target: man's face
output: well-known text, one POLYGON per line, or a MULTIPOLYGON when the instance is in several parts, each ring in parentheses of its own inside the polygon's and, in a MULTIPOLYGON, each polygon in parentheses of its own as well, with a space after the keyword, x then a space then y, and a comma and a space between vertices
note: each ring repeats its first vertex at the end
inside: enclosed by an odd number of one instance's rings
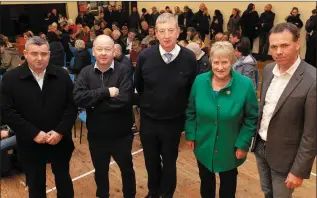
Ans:
POLYGON ((57 15, 57 10, 55 9, 53 9, 52 12, 54 15, 57 15))
POLYGON ((156 13, 157 11, 157 9, 156 8, 152 8, 152 13, 156 13))
POLYGON ((79 24, 75 27, 77 27, 77 30, 78 32, 82 32, 83 30, 83 28, 81 24, 79 24))
POLYGON ((144 30, 148 30, 149 26, 148 27, 148 23, 145 22, 141 24, 142 29, 144 30))
POLYGON ((155 31, 156 36, 164 50, 171 50, 175 47, 177 40, 178 36, 179 38, 180 28, 176 26, 175 21, 168 21, 170 22, 162 23, 158 23, 156 27, 156 33, 155 31))
POLYGON ((126 29, 122 29, 122 35, 125 36, 128 34, 128 30, 126 29))
POLYGON ((116 33, 112 33, 112 37, 114 40, 118 40, 120 36, 116 33))
POLYGON ((117 10, 120 11, 121 11, 122 8, 121 5, 117 5, 117 10))
POLYGON ((201 10, 199 11, 204 11, 206 7, 204 3, 201 3, 199 9, 201 10))
POLYGON ((95 56, 96 60, 98 65, 110 65, 113 60, 114 56, 114 44, 109 41, 109 39, 103 38, 98 38, 94 43, 93 52, 93 56, 95 56))
POLYGON ((98 25, 94 25, 94 27, 96 31, 100 30, 100 26, 98 25))
POLYGON ((119 28, 114 24, 112 24, 112 28, 113 32, 114 30, 118 30, 119 28))
POLYGON ((230 33, 229 40, 232 44, 233 44, 237 43, 239 40, 235 35, 235 37, 231 34, 230 33))
POLYGON ((30 44, 24 51, 24 55, 26 60, 27 60, 29 66, 33 71, 44 70, 48 65, 50 57, 50 53, 49 48, 46 44, 39 46, 34 44, 30 44))
POLYGON ((135 39, 136 34, 133 32, 129 32, 128 35, 129 40, 131 41, 135 39))
POLYGON ((296 40, 298 41, 293 41, 293 35, 288 31, 283 31, 285 32, 271 34, 269 38, 270 47, 270 51, 272 55, 273 58, 278 65, 286 68, 289 67, 294 63, 298 56, 298 52, 300 47, 300 39, 296 40))
POLYGON ((296 9, 293 9, 291 13, 292 13, 293 16, 297 16, 298 12, 296 9))
POLYGON ((114 50, 114 56, 115 58, 119 58, 121 54, 121 50, 117 47, 115 47, 114 50))
POLYGON ((149 28, 149 31, 148 32, 150 36, 154 36, 155 32, 154 28, 149 28))
POLYGON ((132 10, 133 12, 137 12, 137 11, 136 7, 133 7, 132 10))
POLYGON ((271 9, 270 5, 266 5, 264 8, 264 11, 270 11, 271 9))

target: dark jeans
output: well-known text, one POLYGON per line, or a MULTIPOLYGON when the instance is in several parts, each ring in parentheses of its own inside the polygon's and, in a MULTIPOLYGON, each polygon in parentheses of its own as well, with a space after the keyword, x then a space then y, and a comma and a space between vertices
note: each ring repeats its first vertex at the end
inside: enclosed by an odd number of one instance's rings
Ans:
POLYGON ((148 184, 149 194, 153 197, 157 197, 161 195, 164 198, 172 198, 175 190, 177 181, 176 172, 176 163, 178 156, 178 148, 180 140, 180 136, 183 129, 184 123, 184 118, 179 118, 172 120, 156 120, 146 117, 142 115, 142 108, 141 110, 141 121, 140 134, 141 142, 143 147, 145 162, 146 167, 148 175, 148 184))
MULTIPOLYGON (((215 198, 216 196, 216 180, 215 173, 212 172, 199 162, 198 161, 199 174, 201 181, 201 186, 200 190, 201 196, 203 198, 215 198)), ((222 198, 233 198, 235 197, 237 182, 237 177, 238 173, 237 168, 231 170, 222 172, 219 173, 220 179, 219 197, 222 198)))
POLYGON ((46 198, 46 163, 49 158, 51 162, 52 171, 55 177, 55 182, 57 190, 57 198, 74 198, 74 193, 72 180, 69 173, 69 164, 72 154, 73 150, 64 151, 66 152, 58 152, 48 153, 44 151, 41 155, 37 157, 33 156, 28 160, 21 160, 22 165, 25 172, 26 177, 26 181, 28 185, 29 191, 29 198, 46 198))
POLYGON ((259 54, 266 55, 268 54, 269 44, 268 37, 268 33, 261 33, 259 39, 259 54))
POLYGON ((285 181, 287 177, 288 174, 282 173, 280 173, 271 169, 267 161, 266 154, 266 148, 264 140, 260 140, 255 150, 256 161, 257 163, 260 178, 261 188, 264 193, 265 197, 266 198, 291 198, 293 193, 294 189, 290 189, 286 187, 285 181))
POLYGON ((100 198, 109 198, 109 176, 108 176, 110 160, 112 156, 115 161, 118 165, 120 169, 122 178, 123 188, 123 198, 134 198, 136 193, 136 186, 135 173, 133 167, 132 156, 131 152, 132 148, 133 136, 131 131, 131 135, 116 139, 98 139, 88 138, 90 151, 93 164, 95 168, 95 180, 97 188, 96 196, 100 198))

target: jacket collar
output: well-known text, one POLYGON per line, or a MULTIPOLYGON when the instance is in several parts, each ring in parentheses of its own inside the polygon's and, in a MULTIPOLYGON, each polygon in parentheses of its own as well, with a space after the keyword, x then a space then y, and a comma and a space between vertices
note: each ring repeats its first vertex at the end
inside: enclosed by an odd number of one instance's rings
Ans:
MULTIPOLYGON (((20 77, 22 79, 26 79, 30 77, 30 76, 33 77, 33 75, 29 67, 27 62, 24 63, 24 64, 20 66, 22 71, 20 77)), ((46 69, 45 76, 57 76, 56 68, 54 67, 57 67, 49 64, 46 69)))

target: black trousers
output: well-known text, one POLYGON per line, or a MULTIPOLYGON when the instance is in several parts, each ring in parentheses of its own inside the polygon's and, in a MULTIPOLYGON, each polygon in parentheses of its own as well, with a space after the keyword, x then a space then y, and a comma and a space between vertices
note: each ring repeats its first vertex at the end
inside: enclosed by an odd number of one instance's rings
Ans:
POLYGON ((55 177, 55 183, 57 190, 57 198, 74 198, 74 192, 72 180, 69 173, 69 164, 74 148, 72 141, 69 141, 69 148, 64 149, 60 148, 56 149, 56 146, 43 145, 39 146, 40 152, 42 153, 31 153, 27 156, 23 149, 18 147, 18 155, 20 158, 21 163, 26 176, 26 180, 29 190, 29 198, 46 198, 46 163, 49 159, 51 162, 52 171, 55 177), (20 157, 19 155, 24 155, 20 157))
POLYGON ((268 55, 269 43, 268 37, 268 33, 264 32, 266 33, 261 33, 259 37, 259 54, 266 55, 268 55))
POLYGON ((135 173, 133 167, 132 156, 131 152, 132 148, 133 136, 132 131, 131 134, 121 138, 115 139, 90 138, 88 134, 89 147, 93 164, 95 168, 95 180, 97 188, 96 196, 100 198, 109 198, 109 176, 108 176, 110 160, 112 156, 115 161, 118 165, 120 169, 122 178, 123 188, 123 198, 134 198, 136 193, 136 186, 135 173))
MULTIPOLYGON (((210 171, 203 165, 199 162, 198 161, 199 174, 201 181, 201 186, 200 190, 201 196, 203 198, 215 198, 216 196, 216 179, 215 174, 210 171)), ((219 197, 222 198, 233 198, 235 197, 237 181, 237 175, 238 173, 237 168, 231 170, 222 172, 219 173, 220 178, 220 182, 219 197)))
POLYGON ((176 163, 178 156, 178 149, 180 140, 180 136, 184 126, 184 118, 179 118, 172 120, 156 120, 143 116, 141 110, 141 118, 140 135, 144 153, 145 163, 148 175, 148 185, 149 193, 152 197, 156 197, 161 196, 164 198, 172 198, 175 190, 177 181, 176 172, 176 163))

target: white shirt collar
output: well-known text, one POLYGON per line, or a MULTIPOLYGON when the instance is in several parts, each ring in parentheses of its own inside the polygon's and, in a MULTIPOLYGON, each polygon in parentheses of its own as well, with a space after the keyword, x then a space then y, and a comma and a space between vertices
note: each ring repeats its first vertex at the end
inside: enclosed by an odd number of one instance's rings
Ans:
POLYGON ((300 57, 298 56, 297 60, 295 62, 288 70, 283 73, 280 73, 279 69, 279 65, 278 67, 277 63, 273 69, 272 73, 276 76, 278 76, 285 75, 286 73, 291 76, 294 74, 299 65, 301 61, 300 57))
POLYGON ((160 44, 159 46, 159 50, 162 57, 166 57, 163 55, 166 53, 171 53, 172 55, 172 60, 178 55, 181 49, 179 45, 176 44, 173 50, 169 52, 166 52, 161 46, 160 44))
POLYGON ((45 72, 46 74, 46 69, 41 73, 39 75, 36 73, 29 67, 30 70, 33 75, 36 79, 40 78, 44 78, 45 72))
MULTIPOLYGON (((111 68, 114 72, 114 60, 112 60, 112 62, 108 70, 107 71, 111 68)), ((97 70, 101 71, 98 66, 97 63, 97 61, 94 66, 94 69, 99 69, 97 70)))

